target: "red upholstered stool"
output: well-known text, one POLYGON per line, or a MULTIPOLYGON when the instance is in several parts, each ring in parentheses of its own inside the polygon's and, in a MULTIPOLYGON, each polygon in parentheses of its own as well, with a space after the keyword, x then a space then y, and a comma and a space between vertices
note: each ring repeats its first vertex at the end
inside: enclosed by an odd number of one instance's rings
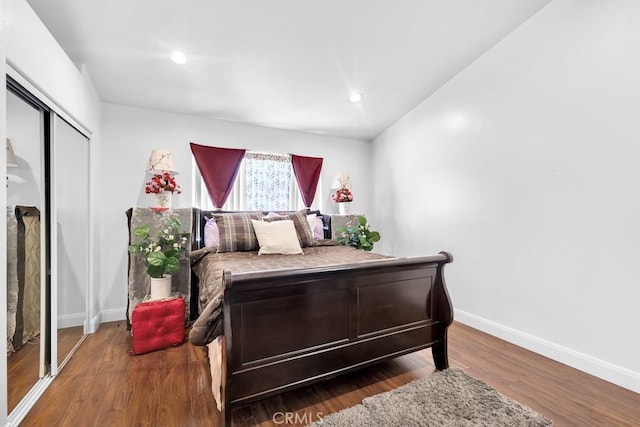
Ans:
POLYGON ((185 338, 185 304, 183 298, 173 298, 164 300, 143 302, 137 305, 134 309, 132 315, 132 324, 131 328, 133 347, 131 354, 137 355, 182 344, 185 338))

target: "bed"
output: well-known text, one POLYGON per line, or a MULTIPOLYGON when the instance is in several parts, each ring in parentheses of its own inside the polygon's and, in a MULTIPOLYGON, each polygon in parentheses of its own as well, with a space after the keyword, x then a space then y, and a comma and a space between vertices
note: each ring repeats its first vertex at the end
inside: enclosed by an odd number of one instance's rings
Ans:
MULTIPOLYGON (((445 251, 435 255, 407 258, 391 258, 338 245, 329 240, 318 240, 297 255, 259 255, 254 251, 233 251, 220 253, 204 244, 204 227, 216 213, 219 219, 224 213, 194 209, 192 262, 200 315, 193 326, 189 339, 196 345, 208 345, 215 393, 217 372, 221 392, 219 405, 225 425, 230 425, 232 408, 329 378, 411 352, 431 347, 436 369, 448 368, 447 345, 447 330, 453 319, 453 310, 446 288, 443 273, 445 264, 452 262, 452 256, 445 251)), ((325 216, 323 223, 325 237, 331 234, 329 222, 325 216)), ((253 213, 258 218, 267 213, 253 213)))

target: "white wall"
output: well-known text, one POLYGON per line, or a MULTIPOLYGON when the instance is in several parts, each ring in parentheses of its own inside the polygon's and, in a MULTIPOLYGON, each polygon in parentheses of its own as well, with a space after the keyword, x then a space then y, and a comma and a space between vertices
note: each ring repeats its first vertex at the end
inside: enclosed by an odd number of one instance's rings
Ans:
POLYGON ((30 7, 26 0, 7 0, 8 7, 6 24, 8 31, 7 62, 65 111, 91 131, 96 132, 100 124, 100 108, 99 99, 92 85, 76 67, 30 7))
POLYGON ((449 250, 456 258, 446 273, 457 319, 639 392, 640 390, 640 342, 638 337, 640 290, 640 186, 640 121, 638 117, 640 83, 640 3, 632 0, 601 1, 555 0, 372 142, 375 173, 374 205, 377 209, 371 217, 383 232, 382 250, 400 255, 414 255, 449 250))
POLYGON ((368 212, 370 208, 368 163, 369 155, 369 143, 361 141, 267 128, 206 118, 174 114, 109 104, 103 104, 103 148, 100 168, 105 172, 98 183, 100 187, 110 189, 102 199, 100 208, 102 229, 100 238, 103 291, 101 297, 102 321, 124 319, 127 296, 127 251, 128 233, 125 213, 128 208, 134 206, 151 206, 152 197, 144 193, 144 184, 148 178, 144 171, 152 149, 159 148, 171 150, 180 173, 176 178, 182 189, 182 194, 173 197, 173 207, 191 207, 193 198, 191 142, 205 145, 281 153, 289 153, 324 158, 322 181, 323 194, 316 194, 325 200, 324 212, 337 212, 336 208, 329 200, 329 188, 336 171, 349 171, 355 197, 353 209, 359 212, 368 212))

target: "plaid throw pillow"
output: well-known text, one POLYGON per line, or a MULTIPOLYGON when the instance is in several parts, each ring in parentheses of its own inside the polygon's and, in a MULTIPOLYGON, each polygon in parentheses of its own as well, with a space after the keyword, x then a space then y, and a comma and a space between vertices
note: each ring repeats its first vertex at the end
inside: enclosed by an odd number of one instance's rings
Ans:
POLYGON ((261 217, 259 213, 235 213, 231 214, 218 214, 214 215, 219 231, 219 244, 217 250, 218 253, 226 252, 245 251, 253 251, 258 249, 258 243, 251 220, 259 220, 261 217))
POLYGON ((315 241, 313 238, 313 232, 307 220, 307 210, 301 210, 294 213, 286 214, 279 216, 268 216, 263 219, 266 221, 292 220, 294 224, 297 236, 301 247, 315 246, 315 241))

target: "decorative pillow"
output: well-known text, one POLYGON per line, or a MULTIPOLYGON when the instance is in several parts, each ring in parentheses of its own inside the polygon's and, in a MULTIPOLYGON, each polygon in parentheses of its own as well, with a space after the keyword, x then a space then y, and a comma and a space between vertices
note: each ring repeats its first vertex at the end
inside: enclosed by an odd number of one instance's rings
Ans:
POLYGON ((232 213, 230 214, 214 214, 219 231, 219 243, 217 252, 252 251, 258 249, 258 244, 254 229, 251 220, 260 220, 260 213, 232 213))
POLYGON ((271 254, 299 254, 303 253, 299 243, 295 227, 292 220, 285 220, 269 222, 265 221, 251 220, 260 246, 258 255, 271 254))
POLYGON ((307 220, 312 231, 313 239, 316 240, 320 240, 324 239, 324 231, 322 217, 314 213, 307 215, 307 220))
POLYGON ((313 214, 307 214, 306 218, 311 230, 312 230, 312 236, 315 225, 317 215, 315 213, 313 214))
POLYGON ((264 221, 271 221, 292 220, 298 237, 299 243, 302 248, 315 245, 315 241, 313 239, 313 233, 306 218, 307 216, 306 210, 302 210, 297 212, 288 214, 278 217, 266 217, 264 221))
POLYGON ((219 244, 219 230, 215 218, 207 218, 204 228, 204 237, 205 247, 217 247, 219 244))
POLYGON ((322 217, 316 217, 316 221, 313 230, 313 234, 314 240, 322 240, 325 238, 324 235, 324 223, 322 217))

